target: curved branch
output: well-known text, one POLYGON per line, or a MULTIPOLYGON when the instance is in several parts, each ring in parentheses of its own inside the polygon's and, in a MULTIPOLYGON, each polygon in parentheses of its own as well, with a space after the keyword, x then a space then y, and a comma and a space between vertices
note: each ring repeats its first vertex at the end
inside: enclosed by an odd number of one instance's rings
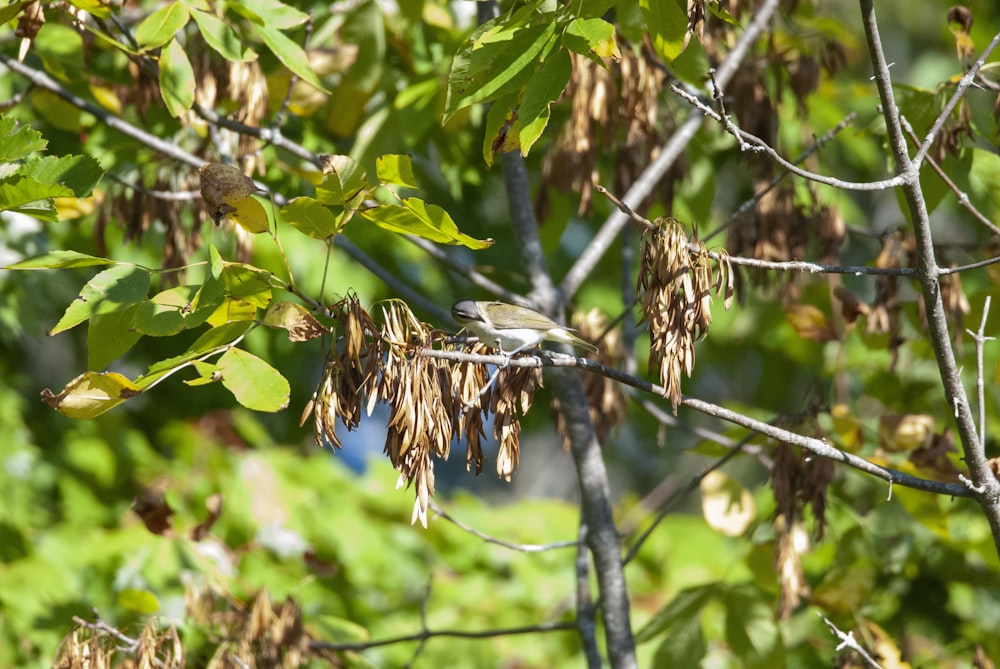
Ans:
MULTIPOLYGON (((827 440, 804 436, 706 401, 686 396, 680 401, 682 405, 700 412, 746 428, 780 442, 799 446, 819 456, 834 460, 893 484, 933 493, 957 497, 970 497, 973 493, 967 486, 924 479, 895 469, 884 467, 835 447, 827 440)), ((526 355, 510 358, 500 355, 482 355, 453 351, 422 349, 421 355, 454 361, 518 367, 573 367, 598 374, 645 392, 663 397, 667 390, 661 386, 603 365, 591 359, 575 357, 545 350, 536 355, 526 355)))

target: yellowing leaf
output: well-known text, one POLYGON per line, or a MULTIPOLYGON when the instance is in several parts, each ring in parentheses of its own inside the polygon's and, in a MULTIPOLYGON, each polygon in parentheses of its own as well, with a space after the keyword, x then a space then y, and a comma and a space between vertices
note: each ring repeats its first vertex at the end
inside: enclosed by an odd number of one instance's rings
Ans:
POLYGON ((255 197, 251 196, 232 205, 235 209, 226 216, 234 221, 244 229, 253 234, 265 232, 269 231, 269 222, 267 212, 262 204, 255 197))
POLYGON ((87 372, 74 379, 57 395, 47 388, 41 392, 43 401, 61 413, 72 418, 84 419, 93 418, 111 409, 141 392, 141 388, 122 375, 114 372, 103 373, 87 372))
POLYGON ((294 302, 280 301, 271 305, 264 317, 263 322, 267 326, 281 328, 287 330, 289 339, 293 341, 304 341, 316 338, 325 334, 329 331, 303 306, 294 302))
POLYGON ((793 304, 786 309, 786 318, 800 337, 814 341, 835 341, 839 338, 832 325, 821 310, 813 305, 805 304, 793 304))
POLYGON ((880 445, 885 451, 896 452, 909 451, 925 445, 934 435, 934 416, 917 414, 907 415, 884 415, 880 417, 879 426, 879 437, 880 445))

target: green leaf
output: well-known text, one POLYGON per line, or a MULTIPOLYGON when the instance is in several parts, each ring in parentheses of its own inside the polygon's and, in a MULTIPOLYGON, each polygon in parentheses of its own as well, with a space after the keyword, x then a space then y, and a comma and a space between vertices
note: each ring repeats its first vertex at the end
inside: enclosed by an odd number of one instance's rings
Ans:
POLYGON ((654 656, 653 667, 666 669, 676 667, 698 667, 708 650, 701 623, 701 616, 696 616, 689 618, 677 620, 658 647, 654 656))
POLYGON ((411 156, 404 154, 387 154, 378 157, 376 161, 376 174, 380 183, 387 184, 393 184, 413 188, 419 187, 413 172, 411 156))
POLYGON ((159 74, 161 94, 168 111, 175 118, 181 116, 190 109, 194 102, 195 96, 195 80, 193 68, 183 49, 176 40, 172 40, 167 48, 161 52, 159 74))
POLYGON ((709 584, 685 589, 678 593, 666 606, 656 613, 650 621, 636 633, 636 643, 643 643, 668 632, 680 622, 690 619, 699 619, 700 610, 717 594, 717 585, 709 584))
POLYGON ((258 308, 266 308, 271 302, 271 294, 270 273, 249 265, 238 263, 226 263, 221 278, 227 296, 246 302, 258 308))
POLYGON ((386 60, 386 30, 384 25, 382 11, 377 2, 370 0, 361 3, 348 13, 340 30, 340 37, 344 44, 357 45, 358 51, 356 59, 348 71, 348 75, 361 91, 369 94, 376 89, 381 79, 386 60))
POLYGON ((486 118, 483 148, 483 158, 488 167, 492 167, 495 156, 517 149, 520 145, 518 116, 515 110, 520 100, 520 91, 515 91, 497 98, 490 106, 486 118))
POLYGON ((14 0, 8 5, 0 6, 0 25, 4 24, 14 19, 21 12, 22 8, 33 0, 14 0))
POLYGON ((33 152, 45 149, 47 142, 40 133, 29 126, 20 124, 16 120, 5 115, 0 115, 0 163, 10 162, 24 159, 33 152))
POLYGON ((488 29, 477 38, 467 41, 455 56, 449 78, 444 123, 458 110, 473 104, 496 98, 518 89, 529 79, 555 34, 556 26, 554 22, 549 21, 541 24, 525 26, 498 27, 493 21, 483 25, 488 29))
POLYGON ((150 288, 150 275, 147 270, 133 265, 121 264, 111 267, 99 273, 86 284, 79 295, 69 306, 62 317, 49 334, 53 335, 71 328, 97 314, 107 314, 125 309, 145 299, 150 288))
POLYGON ((567 47, 582 55, 600 58, 620 58, 621 54, 614 38, 615 30, 612 24, 600 18, 593 18, 585 19, 577 18, 570 22, 565 31, 563 41, 567 47))
POLYGON ((741 658, 743 666, 753 669, 766 669, 784 665, 784 645, 774 615, 772 598, 749 588, 739 586, 725 591, 720 599, 726 613, 726 640, 735 655, 741 658))
POLYGON ((244 61, 242 62, 257 60, 257 55, 252 49, 245 47, 239 37, 230 25, 219 19, 211 13, 192 9, 191 16, 195 21, 206 43, 227 61, 235 62, 244 61))
POLYGON ((170 2, 152 13, 139 23, 136 29, 135 38, 140 48, 146 50, 162 47, 170 41, 179 30, 185 26, 189 19, 188 8, 181 2, 170 2))
POLYGON ((83 73, 84 63, 82 56, 84 49, 82 34, 67 25, 53 22, 46 22, 39 30, 34 41, 34 51, 41 59, 46 70, 55 77, 65 82, 78 82, 83 73))
POLYGON ((133 328, 133 320, 140 305, 137 304, 122 310, 106 314, 98 314, 91 317, 89 322, 87 343, 88 351, 88 368, 95 371, 102 369, 125 353, 141 338, 142 334, 133 328))
POLYGON ((74 268, 116 264, 114 261, 69 250, 58 250, 50 253, 24 260, 4 268, 4 269, 23 270, 74 268))
POLYGON ((272 412, 287 408, 289 400, 290 388, 287 380, 275 369, 263 360, 241 349, 234 348, 229 350, 219 359, 217 367, 222 376, 222 384, 231 391, 240 404, 253 410, 272 412))
POLYGON ((685 9, 681 7, 677 0, 639 0, 640 7, 646 22, 648 31, 658 54, 669 64, 684 50, 684 43, 687 32, 688 20, 685 9))
POLYGON ((150 591, 127 588, 118 593, 117 601, 120 606, 129 611, 142 615, 149 615, 157 612, 160 608, 157 597, 150 591))
POLYGON ((560 50, 549 57, 527 83, 518 111, 517 123, 520 127, 519 136, 520 149, 522 156, 527 156, 530 149, 541 135, 549 120, 549 106, 559 98, 569 81, 572 74, 572 63, 568 52, 560 50))
POLYGON ((316 199, 307 197, 296 197, 280 210, 284 220, 304 234, 317 239, 325 240, 339 232, 340 218, 329 209, 316 199))
POLYGON ((975 199, 988 201, 991 207, 991 213, 994 217, 1000 210, 1000 157, 992 151, 979 149, 972 149, 972 167, 969 173, 969 181, 971 194, 975 199))
POLYGON ((56 222, 58 218, 52 197, 73 197, 73 190, 61 185, 43 183, 32 177, 16 176, 0 182, 0 211, 8 210, 30 215, 45 221, 56 222))
POLYGON ((68 0, 70 4, 98 18, 106 19, 110 17, 111 12, 107 2, 103 2, 100 0, 68 0))
POLYGON ((133 326, 139 333, 152 336, 170 336, 185 330, 194 328, 205 322, 219 305, 210 303, 194 308, 195 300, 202 286, 179 286, 160 292, 152 298, 139 304, 134 321, 133 326))
POLYGON ((385 229, 404 234, 412 234, 438 243, 459 244, 478 251, 493 244, 493 239, 478 240, 460 232, 448 213, 438 205, 429 205, 416 198, 403 199, 403 205, 386 205, 369 208, 358 212, 366 219, 385 229))
POLYGON ((360 164, 348 156, 342 155, 328 155, 323 157, 325 164, 326 175, 316 190, 317 199, 324 204, 345 205, 367 186, 367 174, 360 164))
POLYGON ((259 25, 269 25, 280 30, 287 30, 302 24, 309 20, 309 15, 297 9, 278 0, 236 0, 229 6, 259 25))
POLYGON ((124 376, 115 372, 101 373, 89 371, 74 379, 58 394, 54 394, 48 389, 42 390, 42 398, 44 402, 68 417, 80 419, 93 418, 117 406, 126 400, 141 393, 142 389, 124 376))
POLYGON ((99 163, 92 156, 76 155, 48 156, 30 159, 23 165, 17 174, 35 178, 41 183, 52 184, 57 184, 71 189, 72 195, 78 198, 89 197, 92 193, 94 188, 100 181, 104 173, 99 163))
POLYGON ((153 364, 147 369, 146 373, 138 378, 135 383, 141 388, 147 388, 165 375, 184 365, 222 350, 240 338, 254 325, 254 321, 234 321, 210 329, 204 333, 181 355, 161 360, 153 364))
POLYGON ((286 67, 305 81, 324 93, 330 93, 316 75, 311 66, 304 50, 297 44, 277 29, 268 24, 260 25, 255 23, 251 25, 267 46, 281 62, 286 67))

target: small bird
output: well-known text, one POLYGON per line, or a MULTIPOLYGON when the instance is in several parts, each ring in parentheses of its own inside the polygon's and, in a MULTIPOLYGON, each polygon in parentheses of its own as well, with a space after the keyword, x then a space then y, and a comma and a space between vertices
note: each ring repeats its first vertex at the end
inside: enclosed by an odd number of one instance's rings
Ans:
POLYGON ((574 335, 570 329, 529 308, 512 305, 498 301, 475 301, 463 298, 451 307, 451 314, 457 323, 476 336, 484 343, 509 356, 528 348, 533 348, 545 341, 559 342, 583 347, 596 352, 596 347, 574 335))

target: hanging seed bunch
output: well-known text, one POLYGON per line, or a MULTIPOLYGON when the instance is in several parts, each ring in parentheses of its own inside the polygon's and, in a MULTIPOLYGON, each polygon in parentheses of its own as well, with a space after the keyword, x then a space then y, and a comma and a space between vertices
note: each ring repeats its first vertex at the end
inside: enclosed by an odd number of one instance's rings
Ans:
POLYGON ((733 272, 726 253, 717 254, 717 270, 713 277, 712 262, 707 248, 697 239, 690 240, 680 223, 673 219, 657 219, 655 230, 647 230, 643 237, 640 270, 637 287, 645 322, 649 324, 651 345, 649 363, 649 373, 657 372, 666 397, 670 399, 675 413, 681 398, 681 373, 691 376, 695 359, 694 342, 705 336, 712 321, 711 309, 712 295, 724 295, 724 307, 729 309, 733 296, 733 272))
MULTIPOLYGON (((486 434, 484 425, 492 413, 494 436, 498 442, 497 473, 508 480, 517 468, 519 456, 520 414, 529 410, 540 378, 540 370, 512 367, 501 369, 493 385, 486 365, 474 363, 455 363, 420 354, 444 341, 442 334, 418 320, 403 301, 391 301, 382 308, 383 324, 378 327, 353 294, 330 308, 343 334, 326 365, 324 376, 303 417, 303 422, 312 411, 316 443, 342 447, 336 431, 338 419, 349 431, 358 428, 363 412, 370 416, 379 402, 389 406, 388 428, 384 451, 399 474, 397 487, 413 485, 416 497, 411 520, 427 526, 426 512, 434 489, 434 458, 449 458, 452 437, 467 438, 466 466, 481 474, 483 458, 481 440, 486 434)), ((469 352, 488 355, 495 352, 478 342, 469 352)))
MULTIPOLYGON (((516 367, 507 367, 500 370, 494 383, 490 384, 490 372, 486 365, 475 363, 459 363, 452 366, 452 377, 459 409, 457 422, 458 436, 467 438, 467 469, 475 468, 477 476, 482 471, 482 455, 481 440, 486 434, 484 425, 492 413, 493 419, 493 434, 499 446, 497 458, 497 475, 508 481, 517 469, 519 461, 520 416, 527 412, 533 403, 536 386, 541 386, 541 370, 536 368, 516 367)), ((466 352, 482 355, 492 355, 496 351, 478 342, 466 348, 466 352)))

